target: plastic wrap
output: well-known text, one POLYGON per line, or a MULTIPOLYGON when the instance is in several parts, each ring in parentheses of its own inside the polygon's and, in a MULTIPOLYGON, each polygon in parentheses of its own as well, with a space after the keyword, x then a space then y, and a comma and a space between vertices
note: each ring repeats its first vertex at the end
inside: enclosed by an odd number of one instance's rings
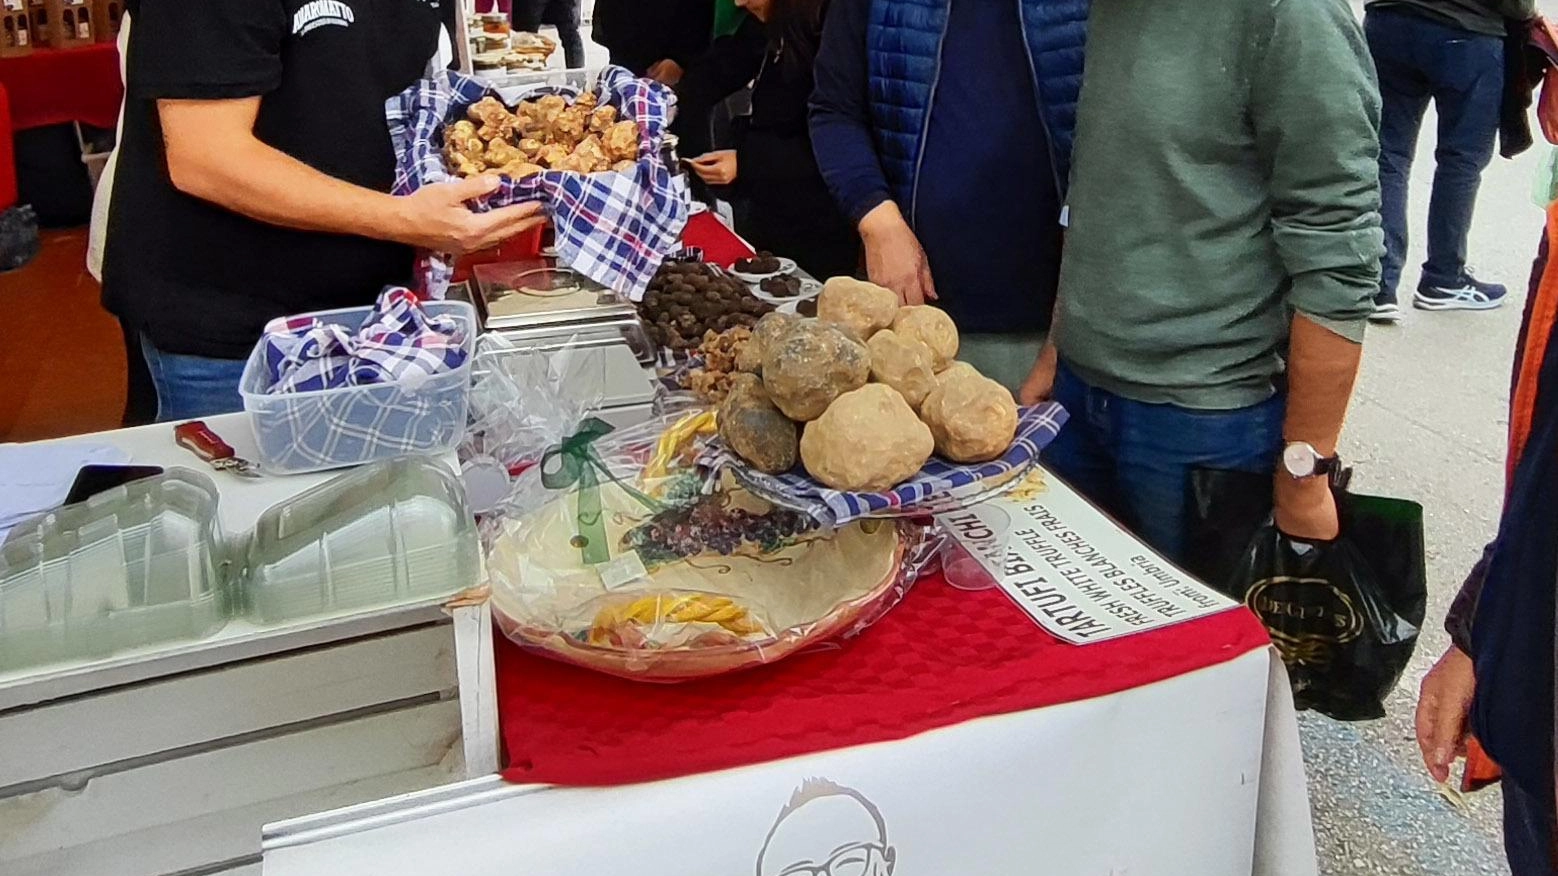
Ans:
POLYGON ((808 646, 858 634, 900 601, 935 552, 928 528, 917 522, 869 520, 829 530, 801 513, 772 506, 728 479, 712 479, 693 464, 700 444, 712 434, 713 414, 702 412, 661 418, 621 432, 593 420, 548 452, 540 465, 520 475, 496 527, 489 532, 487 564, 494 618, 515 643, 555 658, 638 681, 673 681, 720 674, 776 661, 808 646))
POLYGON ((575 432, 589 412, 600 407, 604 393, 604 380, 586 373, 592 366, 599 368, 598 362, 576 351, 571 343, 554 350, 521 349, 496 333, 484 334, 478 342, 474 381, 470 395, 471 421, 460 449, 462 459, 490 458, 512 471, 537 462, 544 451, 575 432), (579 391, 587 387, 596 392, 579 391))

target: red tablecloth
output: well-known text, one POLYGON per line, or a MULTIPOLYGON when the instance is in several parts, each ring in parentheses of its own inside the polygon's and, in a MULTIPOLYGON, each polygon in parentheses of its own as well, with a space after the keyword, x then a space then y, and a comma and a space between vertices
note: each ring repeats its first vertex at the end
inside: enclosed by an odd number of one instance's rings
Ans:
POLYGON ((1116 693, 1221 663, 1268 644, 1266 634, 1254 616, 1242 609, 1119 640, 1080 647, 1060 643, 1038 628, 1000 590, 971 593, 951 589, 938 576, 921 581, 903 602, 876 625, 841 648, 806 654, 752 671, 677 685, 652 685, 621 680, 530 655, 497 634, 496 665, 499 710, 511 781, 585 785, 611 785, 678 777, 863 744, 895 740, 980 717, 1024 711, 1116 693))
POLYGON ((703 248, 705 261, 728 268, 736 261, 754 255, 754 250, 716 218, 712 213, 704 212, 691 217, 683 233, 684 246, 703 248))
POLYGON ((26 56, 0 59, 0 82, 10 94, 13 131, 64 123, 80 122, 103 128, 115 128, 123 95, 117 46, 113 41, 70 49, 39 49, 26 56))

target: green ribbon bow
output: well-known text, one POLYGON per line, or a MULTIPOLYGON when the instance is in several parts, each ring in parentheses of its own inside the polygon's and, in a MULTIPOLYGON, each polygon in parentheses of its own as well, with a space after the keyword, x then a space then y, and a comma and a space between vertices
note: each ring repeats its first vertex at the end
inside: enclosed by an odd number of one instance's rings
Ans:
POLYGON ((576 546, 580 549, 583 562, 588 565, 597 565, 611 560, 604 522, 597 472, 623 488, 630 496, 654 512, 662 510, 661 503, 633 488, 614 476, 596 454, 592 446, 597 440, 613 431, 613 425, 592 416, 583 421, 575 434, 550 448, 543 454, 540 464, 542 485, 548 489, 561 490, 577 487, 577 525, 576 546))

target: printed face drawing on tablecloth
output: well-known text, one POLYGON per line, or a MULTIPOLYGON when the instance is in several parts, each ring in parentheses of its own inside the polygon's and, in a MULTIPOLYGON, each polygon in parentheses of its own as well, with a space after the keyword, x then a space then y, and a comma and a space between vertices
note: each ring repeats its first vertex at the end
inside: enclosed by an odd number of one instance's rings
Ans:
POLYGON ((824 779, 809 779, 798 788, 780 813, 764 842, 756 863, 756 876, 893 876, 897 851, 889 844, 885 820, 876 805, 859 792, 824 779))

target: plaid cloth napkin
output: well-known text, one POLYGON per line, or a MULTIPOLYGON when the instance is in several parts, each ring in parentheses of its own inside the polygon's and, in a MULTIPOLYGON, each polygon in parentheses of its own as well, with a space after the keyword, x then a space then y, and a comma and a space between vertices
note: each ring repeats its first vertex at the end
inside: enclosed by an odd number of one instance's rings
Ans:
POLYGON ((268 324, 261 341, 269 383, 268 394, 285 394, 392 382, 413 388, 430 376, 455 370, 465 362, 464 331, 454 319, 427 316, 414 294, 402 287, 386 287, 369 316, 355 333, 347 327, 304 316, 277 319, 268 324))
MULTIPOLYGON (((631 172, 583 174, 550 170, 519 180, 505 179, 500 188, 474 204, 478 212, 522 202, 540 200, 554 226, 559 261, 620 295, 638 301, 666 254, 677 250, 691 209, 686 181, 665 167, 660 152, 676 101, 673 91, 661 84, 637 78, 621 67, 608 66, 600 72, 595 90, 601 105, 615 105, 621 118, 638 121, 642 134, 637 164, 631 172)), ((386 103, 386 115, 397 158, 397 176, 392 193, 405 196, 425 185, 452 180, 441 152, 444 123, 463 117, 468 107, 496 90, 482 80, 447 71, 416 84, 386 103)), ((452 258, 434 253, 420 261, 427 296, 442 299, 453 273, 452 258)), ((541 85, 525 93, 526 100, 545 94, 577 95, 574 87, 541 85)))
POLYGON ((895 509, 907 509, 956 491, 1027 467, 1056 436, 1070 415, 1055 402, 1047 402, 1021 409, 1014 443, 1002 457, 987 463, 975 465, 954 465, 933 456, 916 476, 886 493, 854 493, 832 490, 815 481, 799 468, 785 474, 771 475, 752 469, 719 440, 711 441, 698 458, 698 463, 714 470, 729 468, 748 488, 771 501, 807 512, 825 526, 835 527, 895 509))

